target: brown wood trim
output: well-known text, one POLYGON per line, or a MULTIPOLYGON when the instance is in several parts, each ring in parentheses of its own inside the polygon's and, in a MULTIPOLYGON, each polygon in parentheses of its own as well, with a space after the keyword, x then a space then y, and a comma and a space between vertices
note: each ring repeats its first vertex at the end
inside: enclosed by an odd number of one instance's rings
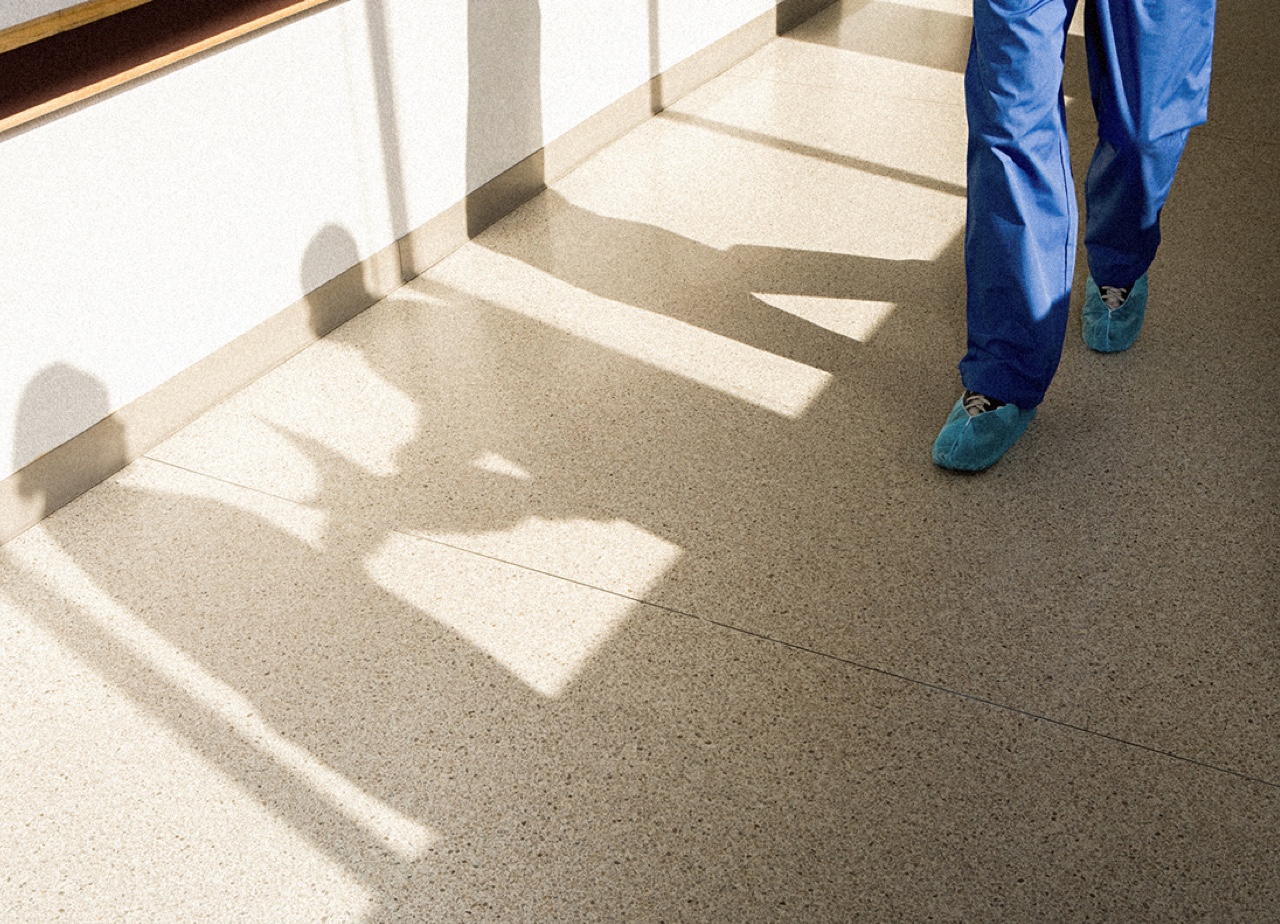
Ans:
POLYGON ((9 130, 306 11, 343 0, 203 0, 136 0, 133 6, 115 14, 52 35, 0 54, 0 134, 9 130))
POLYGON ((89 0, 72 7, 47 14, 36 19, 0 30, 0 54, 69 30, 74 29, 151 1, 147 0, 89 0))

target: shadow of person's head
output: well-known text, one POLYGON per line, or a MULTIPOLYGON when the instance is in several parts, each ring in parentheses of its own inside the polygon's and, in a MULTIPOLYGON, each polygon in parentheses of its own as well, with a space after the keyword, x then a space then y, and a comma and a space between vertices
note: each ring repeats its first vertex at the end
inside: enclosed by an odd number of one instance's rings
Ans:
POLYGON ((18 488, 22 497, 39 506, 38 516, 45 516, 129 463, 125 428, 112 416, 108 388, 94 376, 61 361, 42 369, 24 388, 18 406, 14 430, 13 469, 19 473, 18 488), (52 452, 76 438, 74 451, 52 452))
POLYGON ((355 240, 348 230, 338 225, 330 224, 322 228, 311 240, 304 255, 300 271, 300 281, 309 308, 311 329, 317 337, 323 337, 378 300, 367 283, 355 240))

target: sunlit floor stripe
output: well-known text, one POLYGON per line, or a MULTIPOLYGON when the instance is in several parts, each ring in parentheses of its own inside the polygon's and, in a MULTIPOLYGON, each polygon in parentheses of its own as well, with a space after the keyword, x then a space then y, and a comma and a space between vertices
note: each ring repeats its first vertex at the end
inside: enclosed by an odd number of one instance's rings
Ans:
POLYGON ((648 365, 789 418, 800 417, 829 385, 831 374, 667 316, 593 294, 517 259, 474 245, 458 252, 431 272, 431 279, 648 365))
POLYGON ((753 293, 757 298, 773 307, 852 340, 865 343, 870 341, 880 326, 894 310, 896 304, 889 302, 765 293, 753 293))
POLYGON ((196 662, 104 593, 38 525, 6 549, 14 561, 41 583, 83 610, 102 628, 177 687, 226 723, 247 743, 273 758, 301 779, 334 808, 360 826, 402 860, 411 860, 420 856, 437 838, 429 829, 367 793, 302 748, 286 739, 258 716, 251 701, 209 673, 196 662))
POLYGON ((677 546, 626 521, 556 520, 529 517, 507 529, 461 535, 436 534, 431 538, 455 547, 467 546, 487 556, 518 558, 535 549, 539 571, 510 567, 394 533, 365 562, 366 571, 375 584, 454 631, 541 697, 562 697, 599 649, 605 645, 681 555, 677 546), (569 578, 561 581, 541 569, 569 578))

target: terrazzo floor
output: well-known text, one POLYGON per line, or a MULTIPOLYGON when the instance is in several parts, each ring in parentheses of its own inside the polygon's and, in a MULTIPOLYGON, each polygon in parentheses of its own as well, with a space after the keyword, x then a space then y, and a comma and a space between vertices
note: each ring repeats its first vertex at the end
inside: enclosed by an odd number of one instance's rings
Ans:
MULTIPOLYGON (((670 107, 444 261, 0 551, 0 917, 10 921, 409 922, 1280 921, 1280 501, 1278 241, 1280 30, 1268 0, 1223 0, 1210 124, 1194 133, 1168 208, 1147 330, 1128 354, 1091 354, 1071 329, 1058 378, 1028 435, 989 473, 957 477, 930 464, 929 444, 957 393, 963 334, 964 119, 961 80, 970 24, 965 0, 844 0, 670 107)), ((1092 128, 1078 29, 1066 82, 1080 178, 1092 128)))

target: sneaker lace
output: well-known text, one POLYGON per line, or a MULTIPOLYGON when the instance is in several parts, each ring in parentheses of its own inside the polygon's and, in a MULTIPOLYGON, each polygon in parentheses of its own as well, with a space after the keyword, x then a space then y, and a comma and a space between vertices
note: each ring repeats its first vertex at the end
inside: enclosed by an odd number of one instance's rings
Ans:
POLYGON ((1107 305, 1109 310, 1114 310, 1119 308, 1126 300, 1130 290, 1129 288, 1125 288, 1108 286, 1100 286, 1099 291, 1103 301, 1107 305))
POLYGON ((1006 403, 966 389, 962 399, 962 406, 970 417, 975 417, 982 413, 997 409, 1006 403))

